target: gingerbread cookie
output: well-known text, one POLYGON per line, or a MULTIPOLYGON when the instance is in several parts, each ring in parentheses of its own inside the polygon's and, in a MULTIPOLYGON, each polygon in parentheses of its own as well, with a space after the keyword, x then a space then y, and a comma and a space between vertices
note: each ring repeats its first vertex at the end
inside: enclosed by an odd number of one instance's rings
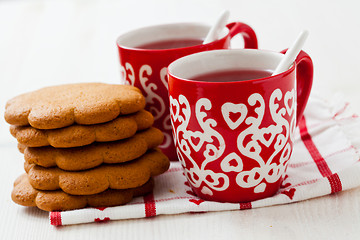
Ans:
POLYGON ((126 162, 140 157, 150 149, 154 148, 161 144, 163 140, 163 133, 159 130, 153 127, 146 130, 139 132, 130 138, 113 142, 95 143, 86 146, 73 148, 64 148, 42 147, 35 148, 19 146, 20 151, 23 151, 25 160, 30 164, 34 164, 46 167, 58 167, 61 169, 71 171, 78 171, 92 168, 104 163, 112 164, 126 162))
POLYGON ((130 189, 118 190, 109 189, 101 193, 90 195, 80 196, 70 195, 60 190, 54 191, 43 191, 34 189, 29 182, 27 175, 23 174, 15 181, 13 190, 11 196, 13 201, 18 204, 24 206, 35 206, 45 211, 60 211, 84 208, 88 206, 93 207, 107 207, 121 205, 125 204, 131 201, 133 197, 142 196, 152 191, 154 183, 152 178, 145 184, 139 187, 130 189))
POLYGON ((75 124, 64 128, 47 130, 37 129, 30 126, 10 126, 10 133, 22 144, 31 147, 41 147, 50 145, 57 148, 66 148, 84 146, 96 142, 105 142, 114 141, 131 137, 139 130, 143 130, 152 126, 154 119, 150 112, 141 109, 139 112, 129 115, 119 117, 109 122, 93 125, 81 125, 75 124))
POLYGON ((54 190, 61 189, 65 192, 74 195, 90 195, 102 192, 108 189, 123 189, 139 187, 147 182, 152 176, 156 176, 166 171, 169 167, 170 163, 168 158, 158 149, 152 149, 138 159, 128 162, 120 164, 114 164, 108 165, 104 164, 92 169, 76 172, 65 171, 58 168, 46 168, 33 164, 27 164, 25 161, 25 170, 28 174, 30 184, 35 188, 39 190, 54 190))
POLYGON ((39 129, 54 129, 69 126, 75 123, 85 125, 96 124, 111 121, 119 116, 137 112, 145 107, 145 99, 138 88, 128 85, 121 85, 98 83, 79 83, 77 84, 70 84, 48 87, 35 91, 23 94, 13 98, 8 101, 5 108, 5 119, 9 124, 23 126, 29 125, 39 129))

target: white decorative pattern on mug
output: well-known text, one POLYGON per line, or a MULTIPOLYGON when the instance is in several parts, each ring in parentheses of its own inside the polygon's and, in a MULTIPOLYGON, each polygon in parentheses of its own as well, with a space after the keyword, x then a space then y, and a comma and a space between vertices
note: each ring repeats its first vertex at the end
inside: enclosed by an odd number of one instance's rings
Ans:
MULTIPOLYGON (((162 68, 159 73, 159 82, 164 86, 159 86, 155 83, 149 81, 149 77, 153 74, 152 66, 145 64, 140 67, 138 77, 140 87, 146 99, 147 105, 147 109, 151 112, 154 117, 154 121, 160 122, 163 131, 164 137, 164 142, 158 147, 163 148, 168 148, 173 140, 173 139, 170 133, 172 128, 171 125, 170 116, 166 114, 166 105, 164 101, 160 95, 156 93, 157 89, 164 87, 168 90, 167 73, 167 67, 162 68)), ((136 75, 133 67, 130 63, 126 62, 125 67, 121 64, 121 74, 124 84, 135 85, 136 75)))
POLYGON ((191 116, 191 112, 189 103, 185 96, 180 95, 178 100, 174 99, 170 95, 170 110, 172 118, 172 123, 176 121, 180 122, 180 124, 176 129, 174 126, 174 136, 178 144, 176 148, 179 159, 185 170, 185 175, 194 187, 199 188, 203 181, 208 187, 204 186, 201 190, 202 194, 213 195, 213 190, 222 191, 228 188, 229 184, 229 179, 224 173, 216 173, 212 170, 206 169, 207 164, 219 158, 223 153, 225 149, 225 142, 222 136, 214 128, 217 124, 215 120, 208 118, 205 122, 204 120, 207 116, 206 112, 203 112, 202 109, 206 110, 210 110, 212 106, 210 100, 205 98, 199 99, 196 104, 196 118, 203 131, 204 132, 196 131, 194 132, 187 129, 191 116), (201 149, 204 144, 205 148, 203 154, 204 159, 200 167, 192 157, 190 146, 197 152, 201 149), (183 154, 190 161, 193 167, 186 167, 186 163, 183 154), (218 141, 214 143, 213 137, 218 141), (173 107, 177 110, 173 113, 173 107), (184 104, 184 108, 179 107, 184 104), (181 138, 179 133, 183 133, 181 138), (180 110, 183 114, 183 117, 180 113, 180 110))
POLYGON ((179 159, 184 167, 186 176, 196 189, 203 185, 201 190, 203 194, 213 195, 213 191, 224 191, 229 187, 230 179, 224 173, 229 172, 237 172, 236 184, 243 188, 254 188, 255 193, 265 192, 266 183, 273 183, 279 180, 285 171, 287 163, 291 155, 295 128, 296 95, 294 89, 283 94, 280 89, 275 89, 266 103, 262 95, 255 93, 249 96, 246 103, 237 103, 227 102, 222 105, 221 112, 223 118, 229 128, 234 131, 242 125, 242 130, 237 137, 237 149, 240 154, 231 151, 227 156, 223 156, 226 146, 224 138, 216 129, 218 122, 214 119, 208 117, 207 112, 211 110, 212 104, 208 98, 200 98, 195 104, 195 116, 191 116, 190 104, 185 96, 180 94, 177 100, 170 96, 170 107, 174 136, 177 143, 176 149, 179 159), (256 162, 256 166, 250 170, 244 170, 242 156, 251 159, 256 162), (187 128, 191 117, 195 117, 202 131, 193 131, 187 128), (210 170, 208 164, 221 158, 220 167, 223 173, 210 170), (273 123, 265 127, 262 125, 267 106, 273 123), (198 161, 193 160, 192 152, 204 157, 198 161), (268 154, 265 160, 262 156, 263 151, 268 151, 271 145, 272 153, 268 154), (231 118, 229 114, 236 114, 236 119, 231 118), (201 162, 200 167, 196 162, 201 162), (253 111, 253 115, 248 114, 253 111))
POLYGON ((125 67, 121 65, 121 77, 124 79, 122 79, 125 84, 133 85, 134 87, 135 79, 135 75, 134 70, 131 64, 129 63, 125 63, 125 67), (128 73, 129 72, 131 73, 128 73))
POLYGON ((142 89, 145 93, 146 103, 150 105, 149 109, 152 114, 153 114, 154 118, 155 121, 161 118, 165 111, 165 104, 162 98, 157 94, 154 92, 159 88, 156 84, 152 82, 148 82, 148 76, 152 75, 152 68, 148 65, 142 65, 139 71, 139 78, 142 89), (160 108, 156 108, 154 105, 156 100, 160 105, 160 108))

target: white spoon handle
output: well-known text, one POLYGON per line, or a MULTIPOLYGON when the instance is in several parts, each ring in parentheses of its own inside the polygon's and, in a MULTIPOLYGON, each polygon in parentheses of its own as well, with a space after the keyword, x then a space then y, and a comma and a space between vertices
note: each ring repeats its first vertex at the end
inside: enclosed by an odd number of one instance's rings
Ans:
POLYGON ((203 42, 203 44, 206 44, 216 40, 219 36, 220 31, 223 29, 228 21, 229 16, 230 14, 228 10, 224 10, 226 11, 223 11, 217 20, 215 24, 215 25, 212 26, 208 33, 203 42))
POLYGON ((307 37, 308 37, 309 33, 307 30, 303 30, 305 31, 302 31, 295 42, 292 47, 288 49, 288 50, 281 61, 280 62, 275 70, 272 75, 273 76, 282 72, 286 71, 291 65, 294 61, 301 50, 307 37))

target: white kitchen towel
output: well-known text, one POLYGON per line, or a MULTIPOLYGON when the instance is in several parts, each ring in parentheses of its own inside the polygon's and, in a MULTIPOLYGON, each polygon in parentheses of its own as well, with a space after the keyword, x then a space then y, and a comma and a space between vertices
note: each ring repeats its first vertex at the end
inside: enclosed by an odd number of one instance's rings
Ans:
POLYGON ((330 194, 360 186, 360 166, 358 150, 360 146, 360 118, 349 110, 349 104, 343 101, 339 97, 333 96, 327 99, 313 94, 310 99, 303 118, 299 124, 292 158, 289 163, 284 182, 276 195, 268 198, 246 203, 222 203, 205 201, 195 196, 187 182, 179 162, 172 162, 169 171, 155 178, 155 187, 153 193, 133 199, 130 203, 122 206, 102 208, 89 208, 77 210, 50 213, 50 223, 56 226, 94 222, 104 222, 113 220, 152 217, 163 214, 178 214, 190 212, 204 212, 248 209, 281 204, 286 204, 330 194))

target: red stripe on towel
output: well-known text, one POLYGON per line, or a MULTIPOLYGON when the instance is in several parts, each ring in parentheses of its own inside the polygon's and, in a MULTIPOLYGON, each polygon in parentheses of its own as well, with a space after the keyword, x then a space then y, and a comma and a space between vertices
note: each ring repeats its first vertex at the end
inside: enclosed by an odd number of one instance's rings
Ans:
POLYGON ((248 203, 240 203, 240 210, 251 209, 252 207, 252 206, 251 202, 246 202, 248 203))
POLYGON ((147 217, 151 217, 156 216, 156 206, 153 193, 150 193, 143 197, 144 198, 145 210, 145 216, 147 217))
POLYGON ((302 117, 301 121, 300 119, 299 127, 301 138, 304 144, 314 161, 318 169, 322 176, 328 178, 330 185, 331 189, 331 193, 337 192, 342 190, 342 184, 340 179, 338 175, 332 173, 327 163, 320 153, 307 129, 305 117, 302 117))
POLYGON ((342 191, 342 184, 340 179, 337 173, 333 174, 332 175, 327 177, 330 183, 331 189, 331 193, 335 193, 341 191, 342 191))
POLYGON ((50 215, 50 221, 51 225, 58 226, 62 226, 61 213, 62 212, 51 212, 50 215))

